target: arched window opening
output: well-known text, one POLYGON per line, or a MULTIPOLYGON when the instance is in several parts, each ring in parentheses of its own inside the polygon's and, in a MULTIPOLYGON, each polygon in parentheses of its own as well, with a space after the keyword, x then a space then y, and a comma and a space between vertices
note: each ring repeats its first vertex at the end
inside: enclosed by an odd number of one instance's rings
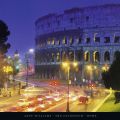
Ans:
POLYGON ((62 61, 65 61, 67 57, 66 52, 64 50, 62 53, 62 61))
POLYGON ((90 54, 87 50, 84 54, 84 59, 87 63, 90 59, 90 54))
POLYGON ((105 62, 110 61, 110 54, 107 50, 104 54, 104 60, 105 62))
POLYGON ((80 61, 82 60, 83 56, 83 52, 81 50, 77 52, 77 60, 80 61))
POLYGON ((65 36, 62 41, 62 44, 67 44, 67 38, 65 36))
POLYGON ((100 60, 100 56, 98 51, 95 51, 93 54, 93 61, 95 62, 99 62, 100 60))
POLYGON ((54 62, 54 57, 55 57, 54 53, 52 53, 52 62, 54 62))
POLYGON ((71 37, 69 41, 69 44, 72 45, 73 45, 74 41, 75 40, 71 37))
POLYGON ((114 59, 118 59, 116 58, 119 57, 120 53, 120 51, 115 51, 114 55, 114 59))
POLYGON ((56 59, 58 63, 60 60, 60 53, 58 52, 56 56, 56 59))
POLYGON ((74 52, 72 51, 70 52, 69 53, 69 59, 70 61, 74 61, 74 52))

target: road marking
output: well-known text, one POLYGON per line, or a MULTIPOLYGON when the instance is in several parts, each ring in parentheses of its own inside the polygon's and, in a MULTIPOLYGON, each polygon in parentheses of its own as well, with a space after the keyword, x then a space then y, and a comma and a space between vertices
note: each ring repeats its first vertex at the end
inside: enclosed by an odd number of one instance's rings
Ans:
POLYGON ((110 96, 112 94, 112 90, 110 90, 110 94, 107 96, 105 98, 98 106, 91 111, 92 112, 96 112, 103 104, 110 96))
POLYGON ((66 99, 65 101, 59 104, 47 109, 48 110, 41 111, 44 112, 48 112, 53 109, 55 109, 55 108, 60 106, 65 103, 66 103, 66 99))

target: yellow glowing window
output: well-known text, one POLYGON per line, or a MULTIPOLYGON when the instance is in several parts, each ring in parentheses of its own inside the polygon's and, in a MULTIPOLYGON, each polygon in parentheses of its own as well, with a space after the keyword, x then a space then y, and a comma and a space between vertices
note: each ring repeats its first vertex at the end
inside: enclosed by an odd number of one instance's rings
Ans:
POLYGON ((93 60, 94 62, 98 62, 99 60, 99 53, 98 52, 94 52, 93 55, 93 60))
POLYGON ((93 54, 93 61, 95 62, 96 61, 95 56, 95 51, 93 54))
POLYGON ((71 37, 69 42, 71 46, 73 43, 73 38, 71 37))
POLYGON ((67 40, 66 37, 64 37, 62 42, 63 44, 67 44, 67 40))
POLYGON ((57 44, 58 45, 60 45, 60 41, 58 39, 57 44))
POLYGON ((55 43, 54 38, 51 43, 53 46, 55 43))
POLYGON ((77 44, 79 44, 83 41, 82 40, 81 38, 77 38, 77 44))
POLYGON ((50 40, 49 41, 48 39, 47 44, 50 45, 50 40))
POLYGON ((84 60, 87 61, 89 61, 89 56, 90 58, 89 53, 90 52, 85 52, 84 56, 84 60))
POLYGON ((57 53, 57 61, 61 60, 60 59, 60 53, 57 53))

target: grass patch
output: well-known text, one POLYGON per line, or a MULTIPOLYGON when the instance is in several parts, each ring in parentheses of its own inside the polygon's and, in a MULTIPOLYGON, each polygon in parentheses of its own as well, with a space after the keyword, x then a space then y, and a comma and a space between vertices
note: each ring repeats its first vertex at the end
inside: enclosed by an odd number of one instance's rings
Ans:
POLYGON ((115 100, 114 96, 114 92, 105 102, 106 103, 102 103, 104 104, 99 108, 97 112, 120 112, 120 103, 114 104, 115 100))

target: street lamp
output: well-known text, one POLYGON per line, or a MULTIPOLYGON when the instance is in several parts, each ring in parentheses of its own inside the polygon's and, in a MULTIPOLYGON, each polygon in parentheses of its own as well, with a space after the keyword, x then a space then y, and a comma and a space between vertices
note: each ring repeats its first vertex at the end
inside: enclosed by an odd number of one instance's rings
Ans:
POLYGON ((93 88, 92 84, 91 79, 92 81, 93 79, 93 70, 97 70, 97 66, 93 65, 87 65, 87 69, 90 74, 90 77, 91 81, 90 79, 89 81, 89 85, 91 93, 91 98, 93 97, 93 93, 92 86, 93 88))
POLYGON ((105 72, 109 70, 109 66, 107 64, 102 67, 102 71, 106 71, 105 72))
MULTIPOLYGON (((70 112, 69 107, 69 84, 71 84, 71 81, 69 80, 70 74, 70 63, 68 62, 63 62, 62 65, 66 70, 67 68, 67 78, 68 82, 67 86, 68 84, 67 97, 67 105, 66 112, 70 112)), ((79 64, 77 62, 73 62, 73 66, 75 67, 79 64)))
POLYGON ((29 49, 29 53, 33 54, 34 53, 34 49, 30 48, 32 49, 29 49))
POLYGON ((64 62, 63 61, 62 66, 67 69, 67 76, 68 84, 66 85, 68 85, 67 98, 67 105, 66 112, 70 112, 69 109, 69 74, 70 66, 68 62, 64 62))
POLYGON ((26 67, 27 70, 26 79, 26 87, 28 87, 28 66, 29 62, 27 58, 26 63, 27 67, 26 65, 27 69, 26 67))

